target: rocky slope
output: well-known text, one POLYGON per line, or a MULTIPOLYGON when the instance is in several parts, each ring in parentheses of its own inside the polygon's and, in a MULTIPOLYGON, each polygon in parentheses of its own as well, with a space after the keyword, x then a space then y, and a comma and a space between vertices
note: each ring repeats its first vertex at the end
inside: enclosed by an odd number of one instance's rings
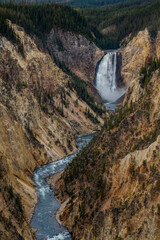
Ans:
POLYGON ((128 100, 128 96, 124 102, 125 103, 127 103, 129 99, 133 101, 133 102, 137 100, 138 100, 139 96, 141 93, 141 89, 139 83, 139 74, 142 67, 143 67, 150 57, 155 58, 159 58, 160 56, 160 31, 158 31, 157 35, 153 37, 152 37, 147 28, 144 30, 139 32, 136 37, 133 38, 125 47, 120 49, 119 52, 119 65, 121 68, 121 78, 126 85, 126 86, 130 87, 129 92, 132 92, 132 99, 131 96, 128 100))
POLYGON ((138 79, 139 75, 140 68, 145 64, 146 58, 152 54, 153 54, 152 49, 152 43, 150 35, 147 29, 143 30, 145 31, 140 31, 137 36, 132 39, 127 45, 127 46, 121 49, 120 49, 119 53, 122 60, 122 68, 121 73, 125 83, 128 85, 132 84, 132 83, 138 79))
MULTIPOLYGON (((4 37, 0 35, 0 133, 0 199, 1 203, 0 208, 0 239, 25 239, 29 240, 34 239, 34 235, 28 223, 32 212, 36 202, 36 195, 33 183, 31 179, 35 168, 50 161, 54 161, 68 154, 70 154, 76 150, 75 135, 82 134, 96 130, 99 124, 103 122, 102 118, 92 110, 90 106, 78 96, 74 86, 75 84, 72 78, 62 71, 55 63, 47 51, 40 48, 40 41, 29 36, 25 32, 23 28, 13 25, 10 21, 10 25, 22 43, 21 51, 19 51, 18 46, 9 41, 4 37)), ((91 98, 90 105, 95 107, 100 110, 100 105, 91 98)))
MULTIPOLYGON (((72 163, 66 170, 59 179, 57 183, 57 193, 62 202, 66 202, 64 210, 60 218, 73 234, 73 239, 81 240, 88 239, 104 240, 113 239, 151 239, 155 240, 160 238, 159 228, 160 210, 159 203, 160 199, 159 188, 159 173, 160 175, 159 163, 160 149, 159 151, 160 137, 160 96, 159 92, 160 88, 160 70, 153 71, 145 86, 140 86, 141 78, 138 74, 138 68, 143 66, 143 57, 141 60, 141 51, 139 54, 140 63, 132 65, 134 57, 138 56, 134 52, 130 53, 128 48, 128 55, 134 56, 130 61, 126 61, 126 76, 130 77, 130 81, 134 83, 128 92, 126 98, 128 102, 123 107, 119 109, 107 119, 105 125, 98 136, 93 139, 93 140, 72 163), (135 98, 134 86, 138 86, 140 90, 135 98), (132 74, 132 68, 134 77, 128 74, 132 74), (128 73, 127 67, 130 69, 128 73)), ((144 64, 147 59, 150 47, 146 38, 146 46, 142 40, 138 38, 132 40, 133 47, 129 42, 132 51, 135 43, 139 45, 139 50, 145 46, 148 52, 144 54, 144 64), (140 48, 140 42, 143 43, 140 48)), ((147 30, 143 33, 148 36, 147 30)), ((139 36, 144 36, 141 32, 139 36)))
POLYGON ((70 32, 65 32, 62 30, 57 28, 53 28, 48 36, 47 40, 47 44, 49 51, 53 58, 56 57, 60 62, 64 62, 67 67, 74 73, 79 77, 87 81, 91 81, 92 83, 94 82, 95 72, 96 66, 98 61, 103 57, 104 53, 104 51, 102 51, 93 43, 88 40, 84 37, 83 36, 74 34, 70 32))

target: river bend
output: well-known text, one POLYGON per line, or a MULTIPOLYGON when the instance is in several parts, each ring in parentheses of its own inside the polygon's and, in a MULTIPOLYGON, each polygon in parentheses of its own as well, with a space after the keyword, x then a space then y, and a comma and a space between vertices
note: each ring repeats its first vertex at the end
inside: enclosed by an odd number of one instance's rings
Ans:
MULTIPOLYGON (((55 162, 50 163, 39 168, 35 170, 34 175, 34 181, 36 185, 37 192, 38 198, 38 202, 35 208, 33 216, 31 220, 31 224, 32 228, 37 229, 36 235, 36 239, 39 240, 70 240, 72 239, 67 229, 59 224, 56 219, 56 213, 58 209, 60 206, 58 202, 55 197, 54 191, 50 189, 50 188, 49 184, 45 181, 46 178, 52 175, 60 172, 64 170, 69 162, 71 162, 76 155, 77 154, 72 154, 72 155, 65 157, 62 159, 55 162)), ((85 146, 88 144, 95 134, 90 134, 92 135, 87 135, 76 139, 78 146, 78 151, 79 151, 85 146)))

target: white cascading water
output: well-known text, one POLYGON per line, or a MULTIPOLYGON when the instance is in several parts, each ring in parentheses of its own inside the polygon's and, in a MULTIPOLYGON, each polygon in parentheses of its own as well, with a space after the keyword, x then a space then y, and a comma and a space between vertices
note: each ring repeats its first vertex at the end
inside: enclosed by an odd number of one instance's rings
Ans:
POLYGON ((100 95, 106 102, 110 102, 110 103, 114 102, 122 96, 125 92, 125 88, 120 88, 117 86, 116 79, 117 58, 117 51, 113 51, 109 52, 104 56, 99 64, 98 69, 96 75, 96 87, 100 95))

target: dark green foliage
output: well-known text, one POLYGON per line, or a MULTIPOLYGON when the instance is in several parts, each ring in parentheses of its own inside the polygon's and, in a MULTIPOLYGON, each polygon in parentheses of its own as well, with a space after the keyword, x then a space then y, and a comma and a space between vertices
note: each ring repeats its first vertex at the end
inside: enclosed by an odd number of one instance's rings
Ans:
POLYGON ((104 49, 111 49, 118 48, 121 40, 127 36, 131 33, 130 39, 128 39, 122 44, 125 44, 135 35, 141 30, 145 29, 147 27, 150 31, 153 38, 160 26, 160 0, 156 1, 131 1, 101 8, 91 9, 84 9, 80 11, 86 18, 89 24, 100 30, 104 29, 111 26, 113 27, 104 36, 102 35, 98 37, 98 34, 96 41, 99 46, 104 49))
POLYGON ((9 199, 13 199, 14 198, 13 187, 11 185, 8 187, 9 199))
POLYGON ((2 156, 0 156, 0 180, 3 176, 3 171, 4 171, 2 163, 2 156))
POLYGON ((124 239, 120 236, 118 236, 114 239, 117 240, 122 240, 124 239))
POLYGON ((146 169, 147 166, 147 164, 146 160, 143 160, 143 165, 146 169))
MULTIPOLYGON (((24 239, 19 233, 15 231, 15 227, 13 223, 12 223, 10 218, 7 218, 5 215, 4 217, 2 210, 0 213, 0 219, 1 225, 2 223, 5 228, 7 232, 9 228, 9 230, 10 232, 15 240, 24 240, 24 239)), ((0 231, 0 238, 4 240, 8 240, 8 236, 6 236, 4 232, 0 231)))
MULTIPOLYGON (((13 32, 6 23, 6 19, 9 19, 13 22, 23 27, 27 33, 37 35, 45 43, 46 34, 54 27, 58 27, 66 31, 71 31, 85 36, 88 40, 93 41, 100 47, 103 49, 109 49, 118 48, 121 40, 132 33, 131 38, 140 30, 148 27, 152 36, 155 36, 160 24, 160 0, 156 1, 145 0, 145 2, 141 0, 134 1, 130 1, 125 3, 121 3, 106 7, 94 9, 85 9, 76 11, 66 5, 50 4, 26 4, 0 3, 0 33, 13 40, 14 39, 13 32), (111 26, 114 26, 113 30, 107 32, 105 36, 99 31, 111 26), (95 39, 93 36, 94 33, 95 39)), ((57 39, 57 43, 60 51, 65 49, 60 39, 57 39)), ((23 53, 23 46, 20 41, 16 39, 19 47, 19 51, 23 53)))
POLYGON ((157 204, 158 212, 158 216, 160 216, 160 204, 157 204))
POLYGON ((24 58, 24 51, 23 44, 20 39, 15 33, 10 25, 8 21, 10 14, 10 12, 7 8, 6 10, 1 7, 1 3, 0 5, 0 35, 2 35, 6 37, 7 37, 7 39, 11 41, 17 45, 18 46, 18 50, 22 55, 24 58))
POLYGON ((22 204, 20 195, 17 193, 15 193, 14 188, 13 189, 12 185, 6 186, 8 185, 6 185, 3 191, 3 195, 6 202, 8 202, 8 204, 10 207, 10 212, 14 215, 19 218, 23 218, 24 217, 23 213, 24 213, 22 204))
POLYGON ((119 125, 122 121, 123 120, 131 113, 133 112, 135 108, 135 104, 131 104, 133 103, 131 102, 130 106, 119 107, 114 113, 111 113, 109 118, 107 118, 104 124, 104 127, 109 131, 116 127, 120 126, 119 125))
MULTIPOLYGON (((60 5, 56 4, 29 4, 29 5, 22 3, 17 4, 13 3, 0 3, 0 33, 6 37, 13 38, 13 33, 6 24, 6 19, 8 19, 20 26, 24 28, 27 33, 37 35, 43 42, 45 39, 45 34, 49 33, 53 27, 57 27, 62 29, 66 31, 71 31, 75 33, 81 34, 85 36, 90 40, 94 40, 93 39, 91 32, 84 18, 78 12, 67 6, 60 5)), ((57 38, 57 42, 60 48, 63 48, 61 41, 57 38)))
MULTIPOLYGON (((93 172, 90 172, 91 170, 90 166, 93 164, 94 160, 93 158, 91 162, 90 156, 89 158, 88 155, 87 155, 92 148, 92 145, 96 139, 96 137, 89 143, 88 147, 83 148, 83 149, 69 165, 68 164, 67 170, 64 175, 65 188, 66 187, 67 188, 68 183, 72 182, 75 179, 80 179, 85 176, 87 177, 88 182, 91 182, 94 189, 95 190, 88 188, 83 190, 83 194, 84 196, 88 195, 89 199, 91 198, 95 200, 96 201, 100 196, 102 200, 103 199, 105 195, 106 180, 103 177, 104 170, 105 166, 105 160, 100 163, 99 165, 99 169, 96 170, 96 175, 93 175, 93 172)), ((92 150, 92 154, 94 155, 95 159, 100 153, 100 152, 96 150, 92 150)))
POLYGON ((16 85, 16 89, 19 91, 20 91, 24 88, 27 88, 27 83, 18 81, 16 85))
MULTIPOLYGON (((6 206, 4 210, 3 207, 0 212, 0 220, 1 228, 3 225, 3 227, 5 230, 10 232, 10 236, 13 236, 9 239, 21 240, 25 240, 24 239, 16 230, 15 225, 15 223, 20 225, 18 226, 22 226, 23 222, 26 221, 24 216, 24 212, 23 207, 21 202, 21 198, 19 194, 15 192, 14 187, 13 189, 12 185, 7 185, 6 182, 7 182, 5 179, 5 184, 1 184, 1 193, 2 195, 8 210, 6 215, 6 206), (5 210, 4 212, 2 211, 5 210)), ((0 231, 0 239, 8 240, 8 237, 9 236, 5 236, 5 231, 0 231)))
MULTIPOLYGON (((72 198, 74 203, 75 194, 75 190, 74 185, 76 182, 80 182, 79 191, 79 195, 78 197, 80 201, 79 204, 79 215, 76 216, 76 221, 79 226, 83 225, 84 223, 88 224, 91 220, 93 224, 93 231, 97 235, 100 228, 103 227, 104 214, 98 210, 102 201, 103 201, 107 193, 106 188, 107 184, 106 179, 104 174, 105 170, 106 159, 105 158, 98 162, 98 167, 93 167, 93 161, 95 166, 97 163, 97 157, 101 154, 97 149, 93 148, 93 144, 97 141, 97 136, 91 140, 88 146, 83 149, 69 165, 66 170, 63 174, 62 178, 64 179, 64 184, 65 186, 64 191, 72 198)), ((71 210, 73 207, 71 203, 71 210)))
POLYGON ((96 124, 99 123, 98 119, 95 117, 94 116, 90 111, 89 109, 86 109, 85 113, 86 117, 88 117, 92 122, 96 124))
MULTIPOLYGON (((69 1, 61 0, 58 2, 62 3, 78 8, 85 8, 98 7, 107 5, 114 4, 121 2, 128 2, 128 0, 99 0, 101 1, 93 0, 71 0, 69 1)), ((52 2, 57 2, 56 0, 52 0, 52 2)), ((139 1, 142 2, 142 0, 139 1)))
POLYGON ((47 114, 52 114, 55 110, 53 95, 53 93, 50 89, 48 90, 44 89, 41 85, 39 81, 38 83, 38 86, 33 89, 32 89, 34 93, 34 95, 37 99, 40 107, 42 111, 43 111, 47 114))
MULTIPOLYGON (((94 112, 100 115, 101 115, 105 112, 104 111, 101 107, 96 104, 94 99, 93 96, 92 96, 88 93, 87 88, 88 83, 87 83, 75 75, 71 73, 72 79, 73 79, 69 86, 71 90, 72 88, 76 90, 78 97, 84 101, 91 107, 94 112)), ((88 117, 93 119, 91 112, 90 114, 89 112, 88 117)), ((92 121, 97 121, 95 120, 94 120, 92 121)))
POLYGON ((22 213, 23 213, 23 207, 21 201, 20 195, 18 194, 16 194, 15 199, 15 203, 18 210, 22 213))

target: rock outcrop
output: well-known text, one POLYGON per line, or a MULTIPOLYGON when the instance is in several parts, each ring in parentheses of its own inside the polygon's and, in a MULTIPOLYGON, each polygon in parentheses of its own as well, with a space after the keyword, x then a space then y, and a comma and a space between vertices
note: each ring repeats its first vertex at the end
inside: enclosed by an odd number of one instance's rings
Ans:
POLYGON ((62 30, 57 28, 53 28, 48 36, 47 42, 47 46, 49 50, 49 51, 53 58, 56 57, 60 62, 64 62, 67 67, 80 78, 93 83, 94 81, 96 66, 99 60, 103 57, 104 53, 104 51, 102 51, 93 43, 88 40, 84 37, 83 36, 74 34, 70 32, 65 32, 62 30))

